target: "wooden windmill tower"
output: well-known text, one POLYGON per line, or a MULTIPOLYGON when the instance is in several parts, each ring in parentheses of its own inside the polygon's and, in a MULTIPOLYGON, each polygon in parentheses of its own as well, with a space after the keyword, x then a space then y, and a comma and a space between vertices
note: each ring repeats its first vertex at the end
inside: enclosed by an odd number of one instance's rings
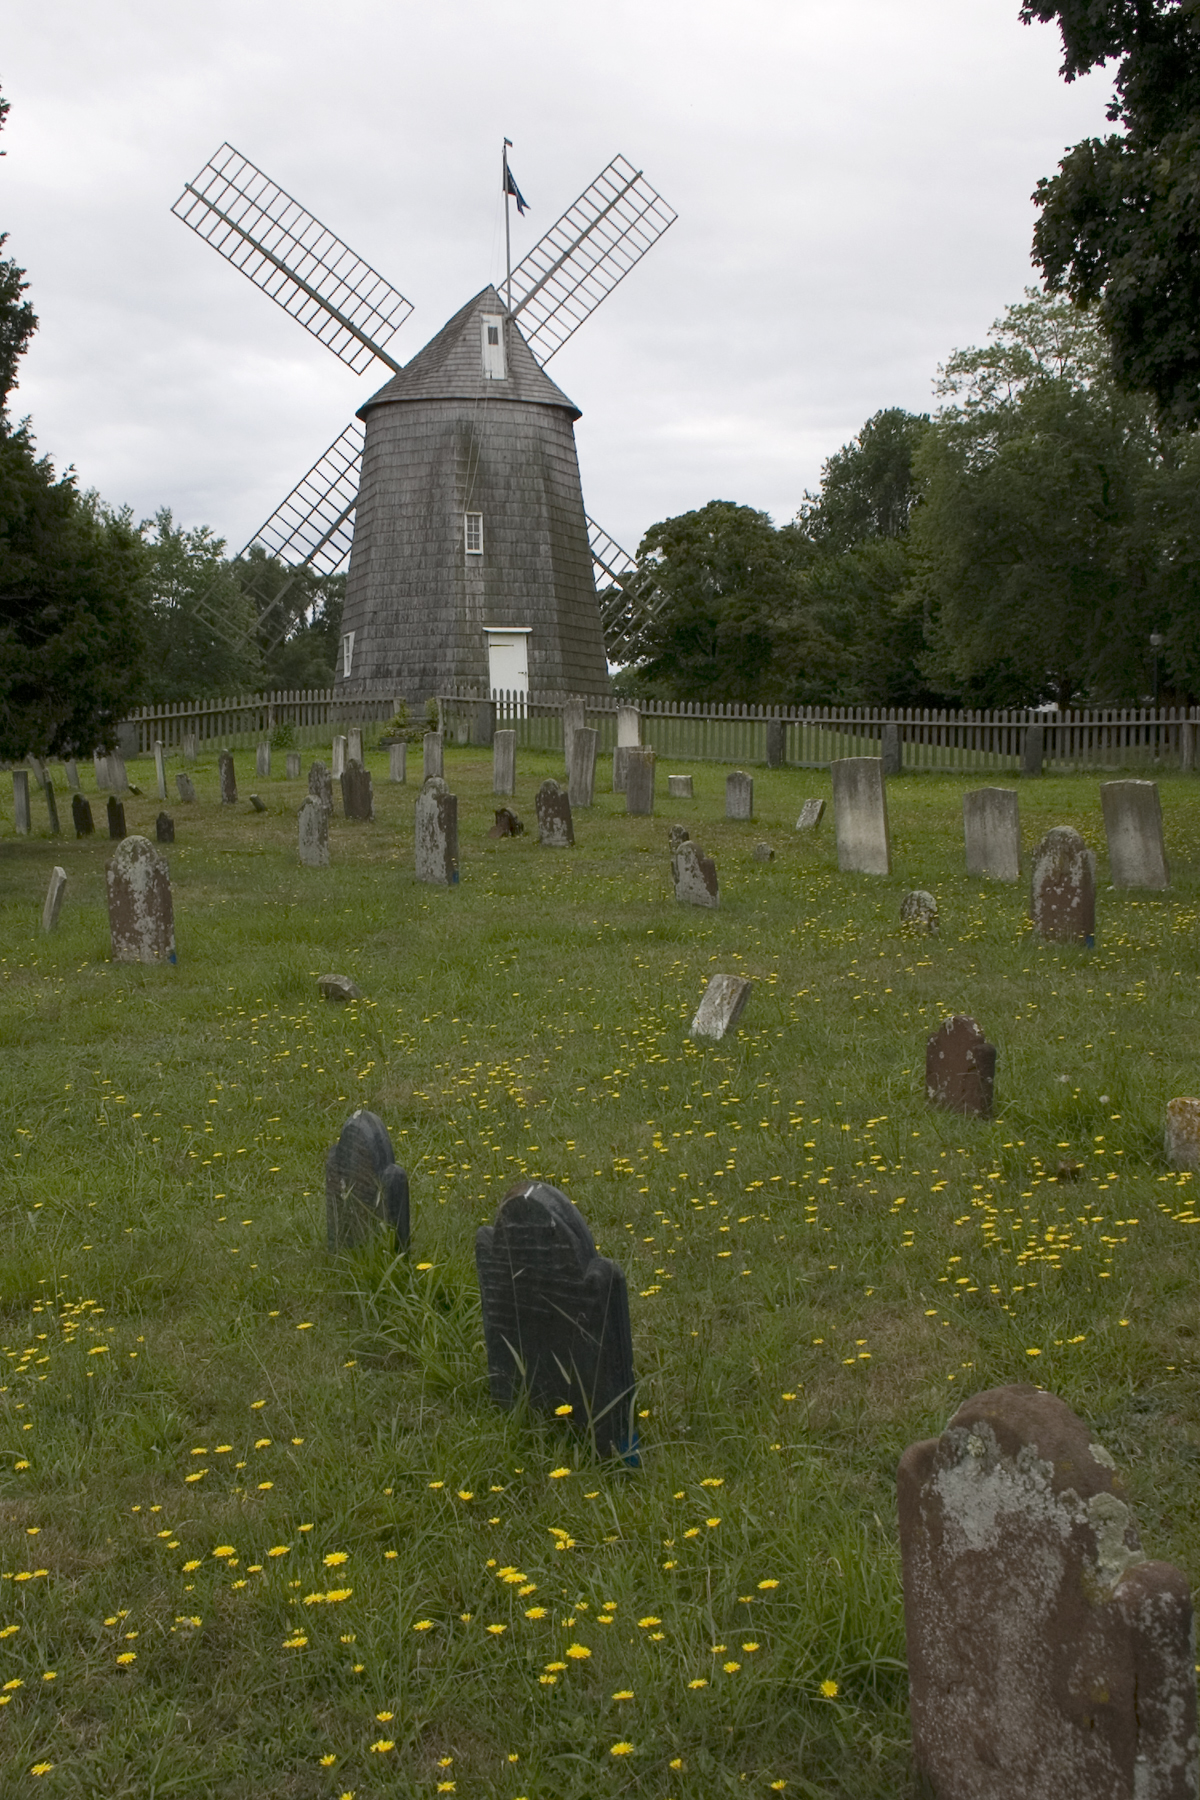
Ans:
POLYGON ((380 683, 416 702, 452 686, 607 691, 606 656, 622 661, 643 620, 629 577, 633 561, 585 514, 572 428, 580 411, 544 372, 545 365, 677 217, 634 167, 618 155, 509 275, 504 294, 486 286, 403 368, 390 352, 391 340, 412 309, 410 303, 248 160, 225 144, 178 199, 172 210, 359 374, 378 359, 394 372, 251 540, 291 567, 329 574, 349 565, 338 682, 348 691, 380 683))

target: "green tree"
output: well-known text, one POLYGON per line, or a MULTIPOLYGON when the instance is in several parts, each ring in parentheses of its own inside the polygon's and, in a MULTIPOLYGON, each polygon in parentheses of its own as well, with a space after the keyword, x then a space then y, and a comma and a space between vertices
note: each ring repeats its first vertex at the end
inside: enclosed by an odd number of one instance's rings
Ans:
POLYGON ((256 614, 255 634, 262 654, 264 683, 271 689, 322 688, 332 684, 340 641, 345 585, 345 575, 321 576, 309 567, 294 568, 269 555, 260 544, 252 544, 247 553, 235 560, 232 568, 256 614))
POLYGON ((806 493, 795 524, 823 553, 848 552, 865 540, 899 538, 906 532, 914 499, 913 458, 929 424, 928 415, 914 415, 899 407, 882 409, 867 421, 855 439, 828 459, 823 466, 819 494, 806 493))
POLYGON ((153 702, 162 703, 257 690, 261 674, 261 662, 255 637, 256 614, 231 563, 224 556, 225 545, 206 525, 190 529, 176 524, 168 507, 140 526, 148 560, 143 585, 149 653, 148 692, 153 702))

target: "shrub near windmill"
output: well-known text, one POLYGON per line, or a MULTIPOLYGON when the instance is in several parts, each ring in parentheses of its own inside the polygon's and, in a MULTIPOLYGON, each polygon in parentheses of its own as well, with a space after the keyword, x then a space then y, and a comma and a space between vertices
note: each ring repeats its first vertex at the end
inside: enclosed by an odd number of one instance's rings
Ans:
MULTIPOLYGON (((566 689, 582 693, 608 691, 606 652, 619 659, 642 622, 628 583, 633 561, 585 514, 573 430, 580 411, 543 371, 546 364, 677 217, 624 157, 617 156, 507 277, 504 296, 487 285, 403 368, 388 347, 412 305, 261 171, 226 143, 186 188, 172 210, 358 374, 378 359, 394 372, 250 541, 292 568, 334 574, 350 560, 337 681, 348 692, 384 682, 416 702, 457 682, 490 689, 566 689), (602 576, 604 599, 598 603, 594 570, 602 576)), ((504 193, 523 205, 504 160, 504 193)))

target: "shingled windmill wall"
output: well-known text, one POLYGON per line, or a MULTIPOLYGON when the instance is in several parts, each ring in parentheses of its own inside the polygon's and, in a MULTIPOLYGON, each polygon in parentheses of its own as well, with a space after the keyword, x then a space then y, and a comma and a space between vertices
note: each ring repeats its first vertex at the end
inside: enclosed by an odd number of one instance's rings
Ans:
POLYGON ((506 377, 485 379, 480 345, 484 315, 504 315, 499 295, 490 287, 462 309, 415 359, 364 406, 365 444, 342 631, 355 633, 350 676, 339 659, 338 684, 346 691, 382 682, 414 704, 457 683, 488 691, 487 627, 529 628, 529 686, 598 694, 609 688, 573 431, 579 411, 542 371, 512 321, 504 319, 506 377), (483 554, 469 557, 464 548, 464 514, 483 514, 483 554))

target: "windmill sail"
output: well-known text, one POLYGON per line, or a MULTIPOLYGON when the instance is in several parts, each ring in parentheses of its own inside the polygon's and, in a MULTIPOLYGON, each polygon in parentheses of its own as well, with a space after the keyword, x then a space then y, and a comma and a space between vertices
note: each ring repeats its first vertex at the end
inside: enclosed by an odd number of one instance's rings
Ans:
POLYGON ((586 522, 607 657, 611 664, 620 665, 638 660, 645 652, 643 633, 663 603, 661 595, 640 571, 634 559, 626 552, 589 516, 586 522))
POLYGON ((541 363, 546 363, 673 223, 678 215, 623 156, 618 155, 512 272, 512 312, 525 339, 541 363))
POLYGON ((401 366, 384 348, 413 309, 411 303, 273 181, 228 144, 222 145, 170 210, 243 273, 356 373, 362 373, 376 357, 395 371, 401 366))

